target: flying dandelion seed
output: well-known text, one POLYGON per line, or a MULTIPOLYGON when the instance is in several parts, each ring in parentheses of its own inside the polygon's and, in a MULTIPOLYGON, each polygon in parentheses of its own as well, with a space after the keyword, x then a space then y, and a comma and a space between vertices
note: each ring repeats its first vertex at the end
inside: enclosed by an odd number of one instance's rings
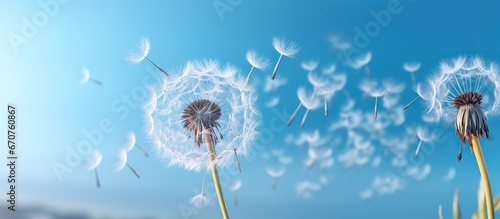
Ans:
POLYGON ((225 218, 229 218, 226 207, 218 174, 218 169, 228 167, 235 163, 235 151, 237 156, 247 156, 250 148, 257 134, 256 130, 258 113, 254 107, 255 97, 253 87, 245 85, 245 79, 235 76, 240 71, 229 64, 221 68, 216 60, 202 60, 200 61, 188 61, 180 73, 164 79, 168 86, 153 87, 153 90, 160 90, 166 87, 166 92, 162 97, 157 99, 156 107, 151 114, 154 124, 152 133, 148 136, 154 144, 158 155, 170 166, 176 165, 191 171, 199 171, 210 168, 222 213, 225 218))
POLYGON ((149 154, 141 147, 136 143, 136 138, 135 133, 131 132, 127 134, 127 142, 122 146, 124 150, 128 152, 130 151, 134 148, 137 148, 145 157, 149 157, 149 154))
MULTIPOLYGON (((337 59, 341 60, 341 55, 344 54, 345 56, 346 52, 344 51, 346 51, 352 47, 352 43, 348 41, 343 39, 340 35, 334 34, 335 35, 331 35, 328 40, 332 45, 334 49, 342 51, 338 53, 337 54, 337 59)), ((349 59, 348 55, 344 58, 348 59, 347 61, 349 61, 349 59)))
POLYGON ((327 78, 318 75, 313 72, 309 72, 308 77, 308 81, 312 84, 314 88, 312 94, 309 96, 306 92, 305 88, 301 87, 297 90, 300 102, 296 109, 287 123, 287 126, 289 126, 295 117, 302 106, 306 107, 306 111, 301 122, 300 127, 302 128, 307 118, 309 111, 318 108, 320 104, 320 101, 318 95, 318 90, 322 87, 328 84, 327 78))
POLYGON ((241 179, 237 179, 230 185, 229 190, 233 191, 234 197, 234 205, 237 206, 238 204, 237 191, 241 188, 242 184, 242 183, 241 179))
MULTIPOLYGON (((335 64, 330 64, 330 65, 322 69, 322 74, 327 75, 331 75, 333 78, 337 77, 336 75, 332 75, 335 71, 337 67, 335 64)), ((352 98, 349 92, 342 86, 342 91, 349 100, 352 100, 352 98)), ((340 75, 345 75, 343 74, 338 74, 340 75)), ((340 76, 342 77, 344 76, 340 76)))
POLYGON ((375 103, 373 117, 375 119, 377 119, 378 109, 378 101, 379 97, 385 96, 386 90, 380 87, 378 87, 376 82, 374 81, 368 81, 366 80, 361 83, 360 87, 364 92, 373 97, 375 97, 375 103))
POLYGON ((337 68, 337 66, 335 64, 331 64, 323 68, 322 69, 322 74, 329 75, 333 74, 337 68))
POLYGON ((267 166, 266 171, 272 178, 272 188, 273 190, 276 189, 276 181, 279 177, 283 176, 286 170, 286 168, 282 166, 278 167, 268 167, 267 166))
POLYGON ((303 61, 300 63, 302 68, 303 69, 309 73, 310 73, 316 70, 319 64, 319 62, 314 60, 306 60, 308 61, 303 61))
POLYGON ((442 62, 438 71, 432 76, 428 80, 425 87, 423 85, 417 86, 416 90, 419 95, 427 104, 428 108, 427 112, 446 122, 455 124, 455 131, 461 142, 458 158, 460 161, 462 145, 468 143, 475 156, 480 173, 484 183, 488 214, 489 219, 494 218, 493 200, 489 178, 480 143, 479 138, 486 137, 489 141, 490 137, 487 121, 487 116, 496 116, 500 111, 500 80, 497 66, 491 63, 486 64, 479 57, 473 58, 459 57, 449 62, 442 62))
POLYGON ((297 91, 298 99, 299 97, 300 102, 298 106, 290 118, 287 123, 287 127, 291 124, 301 107, 303 106, 307 109, 302 119, 300 126, 302 128, 307 118, 309 111, 312 110, 319 108, 321 103, 319 99, 316 94, 318 94, 316 90, 314 91, 309 95, 304 87, 300 87, 297 91))
POLYGON ((140 174, 131 166, 128 164, 127 159, 127 152, 125 149, 121 148, 122 149, 119 149, 117 154, 118 156, 118 161, 116 162, 115 171, 118 172, 120 171, 126 166, 132 171, 137 178, 140 178, 140 174))
POLYGON ((331 75, 328 79, 328 84, 325 85, 319 88, 317 93, 319 96, 323 96, 324 110, 324 117, 328 116, 328 103, 336 93, 340 90, 344 89, 344 87, 347 81, 347 78, 345 74, 339 74, 335 75, 331 75))
POLYGON ((280 55, 278 61, 277 61, 272 74, 271 79, 275 80, 274 79, 275 77, 282 58, 284 56, 291 58, 300 51, 300 48, 297 43, 296 43, 292 41, 288 41, 284 38, 274 37, 272 42, 275 49, 280 55))
POLYGON ((455 178, 456 174, 456 169, 452 167, 450 168, 449 169, 447 173, 443 178, 443 180, 447 182, 453 180, 455 178))
POLYGON ((418 71, 420 68, 422 63, 413 61, 414 62, 407 62, 403 63, 403 67, 405 71, 409 72, 411 75, 412 85, 414 86, 416 85, 416 81, 414 72, 418 71))
POLYGON ((364 68, 365 72, 366 72, 367 76, 371 77, 371 72, 368 66, 368 64, 371 60, 372 59, 372 55, 371 51, 369 51, 365 53, 360 55, 354 59, 351 63, 351 67, 356 70, 359 70, 360 68, 364 68))
POLYGON ((423 142, 429 143, 433 141, 435 138, 435 134, 431 132, 425 128, 421 126, 418 126, 416 131, 419 141, 419 142, 414 155, 414 158, 417 159, 420 151, 421 146, 423 142))
POLYGON ((83 68, 82 71, 82 79, 80 81, 81 84, 84 84, 88 82, 89 81, 90 81, 98 85, 102 85, 102 82, 99 81, 90 77, 90 73, 88 69, 87 68, 83 68))
POLYGON ((309 147, 308 150, 308 159, 305 164, 308 169, 311 169, 318 160, 322 160, 330 158, 333 152, 334 151, 330 148, 321 148, 321 149, 317 147, 309 147))
POLYGON ((385 95, 385 90, 381 89, 376 89, 371 91, 370 92, 369 94, 373 97, 375 97, 375 106, 373 110, 373 119, 377 119, 378 107, 378 98, 385 95))
POLYGON ((275 96, 264 105, 268 108, 272 108, 276 107, 279 103, 280 102, 280 98, 279 96, 275 96))
POLYGON ((321 184, 316 183, 309 181, 302 181, 298 183, 297 184, 295 188, 297 195, 305 199, 311 198, 313 193, 321 190, 321 184))
POLYGON ((274 79, 267 78, 264 85, 264 92, 272 92, 272 93, 276 92, 279 88, 280 87, 286 85, 288 81, 287 80, 286 78, 282 78, 274 79))
POLYGON ((102 160, 102 155, 99 151, 95 150, 94 150, 91 155, 89 163, 87 167, 90 170, 94 170, 95 177, 96 181, 96 184, 97 188, 100 188, 100 182, 98 173, 97 168, 100 164, 102 160))
POLYGON ((127 55, 125 56, 125 60, 129 61, 130 63, 135 64, 142 62, 145 59, 151 64, 158 70, 164 74, 165 76, 169 76, 169 74, 153 62, 147 57, 151 47, 151 44, 148 38, 143 37, 137 45, 136 51, 131 52, 127 55))
POLYGON ((200 194, 197 195, 193 197, 189 200, 189 204, 194 207, 198 209, 201 209, 207 206, 212 203, 212 200, 207 196, 206 196, 204 192, 205 180, 207 174, 206 171, 203 173, 203 177, 201 190, 200 194))
POLYGON ((387 91, 386 94, 398 94, 405 90, 405 86, 406 87, 404 83, 399 83, 391 79, 386 79, 382 81, 382 85, 385 90, 387 91))
POLYGON ((245 84, 246 85, 248 85, 249 81, 255 67, 256 68, 262 70, 264 70, 269 66, 270 62, 270 60, 269 59, 258 55, 255 50, 251 49, 247 51, 246 56, 247 61, 249 62, 252 67, 251 68, 246 79, 245 84))

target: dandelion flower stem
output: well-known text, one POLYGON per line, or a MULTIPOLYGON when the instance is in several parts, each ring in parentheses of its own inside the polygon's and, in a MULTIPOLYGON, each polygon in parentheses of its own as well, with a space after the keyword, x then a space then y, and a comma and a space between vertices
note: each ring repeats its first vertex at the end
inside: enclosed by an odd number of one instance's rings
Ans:
POLYGON ((223 217, 225 219, 229 219, 229 217, 224 199, 220 182, 217 169, 216 167, 215 160, 216 158, 215 147, 211 131, 207 130, 204 134, 204 135, 206 142, 211 169, 214 183, 218 199, 223 217))
POLYGON ((469 137, 477 163, 481 175, 482 181, 484 188, 484 194, 486 198, 486 202, 487 208, 488 219, 493 219, 495 218, 494 211, 492 191, 486 164, 484 158, 481 147, 480 143, 477 137, 473 135, 470 135, 469 137))
POLYGON ((374 114, 373 117, 375 119, 377 119, 378 105, 378 95, 377 97, 376 95, 375 100, 374 114))

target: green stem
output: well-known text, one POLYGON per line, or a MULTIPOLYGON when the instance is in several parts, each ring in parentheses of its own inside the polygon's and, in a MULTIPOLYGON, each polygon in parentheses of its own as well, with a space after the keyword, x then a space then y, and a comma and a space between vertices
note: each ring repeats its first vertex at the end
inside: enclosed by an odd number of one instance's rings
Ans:
POLYGON ((486 164, 484 158, 481 147, 480 143, 477 137, 473 135, 469 135, 470 138, 474 154, 476 158, 476 161, 481 175, 483 186, 484 184, 484 193, 486 200, 488 219, 494 219, 495 217, 494 213, 493 200, 492 191, 486 164))
POLYGON ((215 147, 213 143, 212 133, 211 132, 207 130, 205 134, 204 135, 206 142, 208 153, 208 157, 209 157, 212 174, 215 187, 222 214, 224 219, 229 219, 229 217, 224 199, 217 170, 215 162, 216 156, 215 147))

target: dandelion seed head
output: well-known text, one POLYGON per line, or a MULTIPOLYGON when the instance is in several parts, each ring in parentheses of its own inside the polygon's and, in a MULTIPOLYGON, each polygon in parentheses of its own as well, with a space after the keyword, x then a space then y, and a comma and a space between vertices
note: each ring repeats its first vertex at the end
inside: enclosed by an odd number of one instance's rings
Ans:
POLYGON ((444 121, 448 123, 454 123, 456 128, 456 132, 463 143, 470 134, 480 137, 484 135, 489 139, 489 132, 485 117, 497 115, 500 109, 500 80, 497 67, 492 63, 486 64, 479 58, 458 57, 450 61, 444 61, 439 65, 439 70, 430 77, 424 88, 419 87, 417 92, 427 104, 428 109, 428 113, 439 118, 435 121, 444 121))
POLYGON ((205 134, 209 135, 216 151, 216 158, 215 162, 218 168, 224 168, 234 164, 234 149, 236 149, 239 156, 246 156, 254 141, 257 136, 258 112, 254 104, 256 100, 255 89, 251 86, 246 86, 243 78, 237 76, 239 70, 231 65, 222 66, 215 60, 206 59, 187 62, 178 74, 172 74, 164 83, 151 87, 156 91, 149 96, 153 96, 158 93, 163 93, 157 96, 157 102, 155 110, 144 112, 150 114, 154 125, 146 124, 146 126, 152 130, 147 136, 154 145, 156 153, 169 166, 177 166, 197 172, 210 167, 207 148, 200 145, 207 142, 205 134))
POLYGON ((287 39, 280 37, 273 37, 273 41, 272 42, 273 46, 277 52, 283 55, 288 57, 292 57, 300 51, 300 47, 299 46, 296 42, 292 41, 288 41, 287 39))
POLYGON ((134 64, 136 64, 144 60, 148 54, 151 47, 151 45, 149 39, 145 37, 144 37, 140 39, 140 41, 136 46, 136 50, 131 52, 124 57, 125 59, 126 60, 134 64))

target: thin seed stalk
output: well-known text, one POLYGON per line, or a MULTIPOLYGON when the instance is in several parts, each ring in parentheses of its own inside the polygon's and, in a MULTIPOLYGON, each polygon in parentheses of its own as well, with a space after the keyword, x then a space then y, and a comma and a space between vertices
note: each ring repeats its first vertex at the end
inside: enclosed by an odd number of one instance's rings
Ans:
POLYGON ((473 135, 469 136, 471 142, 474 154, 475 155, 477 164, 481 175, 482 181, 484 188, 484 193, 486 200, 487 211, 488 219, 495 219, 493 201, 492 191, 486 164, 484 158, 481 147, 480 143, 477 137, 473 135))
POLYGON ((215 147, 213 143, 212 133, 208 130, 204 135, 206 142, 208 154, 209 159, 214 183, 218 199, 222 214, 224 219, 229 219, 229 217, 224 199, 220 182, 217 169, 216 167, 215 160, 216 158, 215 147))

